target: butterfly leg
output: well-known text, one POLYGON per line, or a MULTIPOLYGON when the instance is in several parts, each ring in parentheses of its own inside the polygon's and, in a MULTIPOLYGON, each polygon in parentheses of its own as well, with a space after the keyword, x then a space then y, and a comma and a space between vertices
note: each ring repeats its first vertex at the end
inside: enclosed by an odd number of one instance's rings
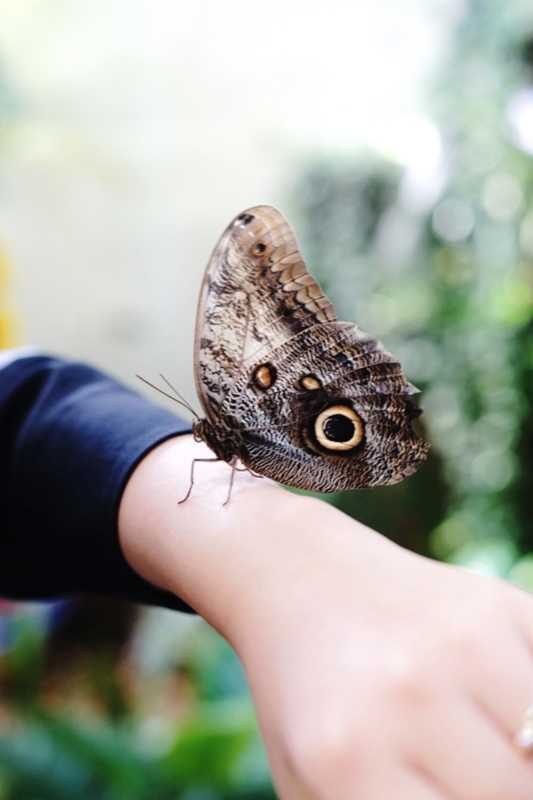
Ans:
POLYGON ((235 470, 241 472, 247 472, 251 475, 256 478, 264 478, 264 476, 260 474, 255 472, 249 468, 247 467, 235 467, 235 470))
POLYGON ((223 504, 223 508, 228 505, 231 497, 235 474, 237 470, 236 464, 237 460, 236 459, 231 462, 231 473, 230 480, 227 497, 223 504))
POLYGON ((179 505, 183 503, 190 497, 192 490, 194 482, 194 467, 197 462, 215 462, 221 460, 218 458, 196 458, 191 462, 190 479, 190 484, 188 490, 186 494, 178 503, 179 505))

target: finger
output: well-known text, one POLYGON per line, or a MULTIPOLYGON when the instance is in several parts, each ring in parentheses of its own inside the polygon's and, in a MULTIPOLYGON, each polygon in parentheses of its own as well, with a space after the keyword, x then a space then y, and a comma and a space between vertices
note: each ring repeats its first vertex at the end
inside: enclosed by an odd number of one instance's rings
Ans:
POLYGON ((452 796, 465 800, 500 800, 504 797, 516 800, 531 800, 533 792, 533 764, 524 759, 509 739, 487 714, 471 699, 446 693, 427 708, 419 711, 413 735, 409 739, 407 746, 412 749, 406 755, 421 764, 452 796))
POLYGON ((486 651, 482 658, 471 661, 464 665, 464 676, 469 686, 471 694, 477 704, 490 716, 506 738, 511 741, 521 725, 527 708, 533 704, 533 656, 522 634, 515 628, 508 626, 506 632, 499 638, 498 647, 491 647, 488 641, 486 651))
MULTIPOLYGON (((364 783, 352 788, 351 793, 346 796, 346 800, 356 798, 365 798, 365 800, 381 800, 392 797, 396 800, 458 800, 458 796, 450 794, 437 779, 431 776, 422 768, 413 762, 406 761, 397 768, 390 766, 382 770, 375 770, 372 776, 368 776, 364 783)), ((336 800, 341 800, 336 793, 335 795, 336 800)))

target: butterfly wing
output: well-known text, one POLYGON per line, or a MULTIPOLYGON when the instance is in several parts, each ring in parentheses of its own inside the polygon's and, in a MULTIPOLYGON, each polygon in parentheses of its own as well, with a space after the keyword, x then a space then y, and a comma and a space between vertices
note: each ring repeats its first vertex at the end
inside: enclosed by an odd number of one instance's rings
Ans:
POLYGON ((413 473, 426 456, 430 445, 416 437, 410 422, 417 413, 410 397, 415 390, 405 379, 399 362, 374 339, 362 332, 354 323, 337 322, 334 308, 307 270, 292 230, 279 211, 265 205, 245 210, 231 222, 217 245, 207 268, 201 292, 196 329, 195 370, 198 392, 210 423, 230 443, 223 451, 237 454, 249 468, 285 484, 316 491, 334 491, 395 483, 413 473))
POLYGON ((216 246, 208 264, 201 289, 197 315, 195 342, 195 376, 197 392, 209 420, 215 423, 224 399, 234 383, 241 368, 252 358, 271 351, 292 335, 312 325, 336 320, 333 307, 305 266, 294 232, 280 212, 270 206, 257 206, 240 213, 227 227, 216 246))
POLYGON ((397 483, 414 472, 427 456, 429 444, 418 437, 412 427, 412 420, 420 413, 410 396, 417 391, 405 380, 400 363, 375 340, 365 334, 354 324, 337 322, 317 324, 292 337, 268 354, 268 366, 254 361, 239 378, 226 398, 223 411, 241 426, 241 459, 251 469, 285 484, 309 490, 327 492, 397 483), (274 377, 270 386, 266 389, 257 380, 258 370, 266 366, 274 377))

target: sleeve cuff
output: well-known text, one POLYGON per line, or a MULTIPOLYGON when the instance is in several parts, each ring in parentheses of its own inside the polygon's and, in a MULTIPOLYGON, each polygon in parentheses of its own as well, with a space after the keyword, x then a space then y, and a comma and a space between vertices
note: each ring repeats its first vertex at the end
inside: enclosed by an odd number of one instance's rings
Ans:
POLYGON ((158 589, 139 576, 127 563, 119 545, 117 522, 119 502, 129 477, 139 462, 150 450, 171 437, 190 432, 190 424, 89 366, 43 356, 23 358, 5 367, 2 373, 0 393, 0 430, 7 432, 9 471, 6 477, 5 514, 7 529, 0 544, 0 594, 21 599, 48 598, 69 593, 92 592, 125 596, 134 601, 190 611, 190 607, 173 595, 158 589))

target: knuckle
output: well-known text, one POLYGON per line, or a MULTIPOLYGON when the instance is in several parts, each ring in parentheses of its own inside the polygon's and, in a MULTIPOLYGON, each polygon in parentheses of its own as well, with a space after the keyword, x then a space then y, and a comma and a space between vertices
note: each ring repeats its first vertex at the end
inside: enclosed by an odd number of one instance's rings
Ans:
POLYGON ((490 649, 496 647, 502 631, 508 629, 508 624, 502 612, 501 603, 488 603, 483 599, 481 605, 469 610, 467 615, 462 620, 458 620, 450 626, 441 648, 443 656, 452 658, 457 663, 476 665, 482 665, 490 649))
POLYGON ((428 705, 434 699, 435 693, 433 675, 430 666, 425 664, 422 658, 404 657, 389 666, 387 678, 390 693, 393 700, 397 701, 402 705, 414 706, 418 707, 428 705))
POLYGON ((315 790, 323 787, 335 785, 332 781, 342 780, 357 784, 359 778, 368 768, 370 755, 367 750, 363 737, 359 735, 353 726, 348 725, 343 716, 331 717, 326 720, 322 719, 315 722, 313 726, 299 732, 298 736, 287 746, 286 761, 293 773, 315 790))
POLYGON ((473 625, 461 623, 454 626, 449 632, 444 645, 443 649, 447 654, 456 656, 461 659, 468 659, 470 660, 479 656, 481 643, 479 632, 479 624, 473 625))

